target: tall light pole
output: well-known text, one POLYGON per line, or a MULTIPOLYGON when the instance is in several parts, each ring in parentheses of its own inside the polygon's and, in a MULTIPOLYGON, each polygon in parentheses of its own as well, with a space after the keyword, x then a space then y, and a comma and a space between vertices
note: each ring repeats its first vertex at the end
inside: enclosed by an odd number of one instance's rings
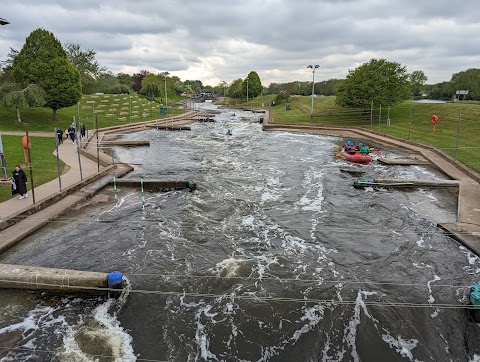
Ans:
POLYGON ((308 65, 307 68, 311 68, 312 69, 313 77, 312 85, 311 104, 311 111, 310 122, 314 121, 313 120, 313 113, 314 91, 314 87, 315 71, 318 67, 319 69, 319 65, 308 65))
POLYGON ((169 113, 168 108, 168 99, 167 90, 166 81, 167 77, 169 74, 170 73, 166 71, 164 72, 163 73, 164 77, 165 91, 165 95, 167 111, 167 118, 169 113))
POLYGON ((247 76, 246 80, 247 86, 246 90, 247 88, 247 94, 246 92, 247 98, 247 107, 248 105, 248 89, 249 91, 248 86, 249 79, 247 76))
POLYGON ((224 90, 224 99, 226 95, 226 90, 227 82, 226 81, 222 81, 223 86, 224 90))

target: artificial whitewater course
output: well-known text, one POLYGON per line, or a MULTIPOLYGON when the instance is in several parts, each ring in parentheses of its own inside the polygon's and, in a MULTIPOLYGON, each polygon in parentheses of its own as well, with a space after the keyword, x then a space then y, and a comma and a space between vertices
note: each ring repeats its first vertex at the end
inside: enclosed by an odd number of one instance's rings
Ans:
MULTIPOLYGON (((480 259, 435 227, 437 222, 455 222, 457 196, 449 189, 418 189, 406 191, 376 188, 354 189, 354 175, 341 170, 352 165, 335 155, 334 145, 343 141, 330 137, 262 131, 258 114, 222 108, 213 122, 191 124, 191 131, 170 132, 151 130, 130 135, 131 139, 149 139, 150 147, 114 148, 117 159, 135 166, 135 171, 125 177, 134 179, 193 180, 198 189, 142 194, 138 189, 120 188, 116 205, 110 187, 82 206, 52 223, 0 256, 0 263, 6 263, 107 272, 117 269, 125 274, 129 284, 119 299, 61 297, 16 291, 1 291, 0 303, 0 357, 2 362, 19 361, 432 361, 480 361, 480 328, 466 308, 470 286, 480 281, 480 259)), ((447 178, 429 166, 387 166, 374 162, 354 167, 367 178, 443 179, 447 178)), ((382 155, 405 156, 401 150, 382 149, 382 155)))

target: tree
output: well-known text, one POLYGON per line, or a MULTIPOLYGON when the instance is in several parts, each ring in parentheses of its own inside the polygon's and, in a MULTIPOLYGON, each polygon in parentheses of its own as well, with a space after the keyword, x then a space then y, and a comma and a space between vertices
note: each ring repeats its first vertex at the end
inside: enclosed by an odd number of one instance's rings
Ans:
POLYGON ((159 97, 161 93, 162 85, 161 79, 156 75, 153 74, 149 74, 142 79, 142 84, 141 88, 140 93, 146 96, 151 99, 154 99, 154 97, 159 97))
POLYGON ((6 60, 0 62, 0 84, 13 83, 14 83, 14 80, 12 72, 13 72, 13 64, 14 60, 18 54, 18 50, 11 48, 10 47, 10 52, 8 53, 7 58, 6 60))
MULTIPOLYGON (((248 75, 248 94, 249 98, 254 98, 261 94, 263 88, 262 84, 258 75, 255 71, 251 71, 248 75)), ((246 78, 242 86, 243 94, 246 95, 247 93, 247 85, 246 78)))
POLYGON ((428 79, 426 75, 425 75, 423 71, 415 71, 409 74, 409 79, 411 87, 411 92, 413 96, 419 95, 423 93, 425 84, 428 79))
POLYGON ((80 72, 83 94, 90 94, 95 92, 95 81, 99 75, 108 69, 99 65, 95 58, 96 52, 92 50, 81 50, 80 45, 75 43, 66 43, 65 48, 69 62, 80 72))
POLYGON ((67 55, 60 43, 53 34, 43 29, 36 29, 27 38, 25 44, 19 53, 15 58, 13 65, 13 78, 25 88, 30 84, 38 84, 45 92, 45 107, 52 109, 53 113, 52 120, 56 121, 56 111, 62 108, 71 106, 77 103, 81 97, 81 88, 80 75, 79 71, 68 62, 67 55))
POLYGON ((146 70, 141 70, 140 73, 135 73, 133 76, 133 80, 132 89, 136 92, 140 92, 142 86, 142 82, 143 80, 150 72, 146 70))
POLYGON ((410 98, 410 85, 406 68, 395 62, 390 62, 384 59, 371 59, 369 62, 365 63, 354 70, 349 70, 346 80, 338 86, 337 91, 336 103, 345 107, 350 107, 369 108, 372 101, 376 104, 384 106, 392 106, 402 101, 410 98))
POLYGON ((453 74, 450 83, 450 95, 455 95, 456 90, 467 90, 470 92, 465 97, 465 99, 480 100, 480 69, 472 68, 465 71, 453 74))
POLYGON ((38 85, 32 84, 22 89, 21 85, 17 83, 11 83, 0 86, 0 104, 5 107, 15 107, 17 115, 17 119, 20 124, 21 120, 20 109, 22 108, 42 106, 45 104, 45 94, 43 90, 38 85))
POLYGON ((186 80, 185 83, 185 85, 190 87, 194 93, 198 94, 202 92, 203 86, 202 82, 199 80, 186 80))
POLYGON ((133 84, 133 78, 131 75, 124 73, 119 73, 114 77, 116 77, 120 84, 123 85, 127 86, 128 88, 132 88, 133 84))
POLYGON ((243 81, 240 77, 239 79, 234 80, 230 85, 227 91, 230 97, 238 99, 242 98, 244 96, 243 89, 243 81))

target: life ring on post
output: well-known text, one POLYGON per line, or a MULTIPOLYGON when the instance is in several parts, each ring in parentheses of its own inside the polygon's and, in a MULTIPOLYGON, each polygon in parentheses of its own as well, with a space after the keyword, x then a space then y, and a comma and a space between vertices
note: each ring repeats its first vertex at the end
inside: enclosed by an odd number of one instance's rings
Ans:
POLYGON ((22 141, 22 145, 25 150, 31 148, 31 141, 29 137, 25 136, 23 136, 22 141))

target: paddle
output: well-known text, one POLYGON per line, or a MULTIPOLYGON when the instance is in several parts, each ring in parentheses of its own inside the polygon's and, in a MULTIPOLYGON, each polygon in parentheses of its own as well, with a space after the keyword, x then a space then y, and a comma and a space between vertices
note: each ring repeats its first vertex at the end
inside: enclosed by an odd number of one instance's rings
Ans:
POLYGON ((341 155, 341 153, 338 153, 335 155, 338 159, 341 155))
POLYGON ((332 146, 335 148, 340 148, 340 146, 335 144, 332 146))
POLYGON ((380 155, 383 153, 380 151, 376 151, 375 153, 376 155, 380 155))

